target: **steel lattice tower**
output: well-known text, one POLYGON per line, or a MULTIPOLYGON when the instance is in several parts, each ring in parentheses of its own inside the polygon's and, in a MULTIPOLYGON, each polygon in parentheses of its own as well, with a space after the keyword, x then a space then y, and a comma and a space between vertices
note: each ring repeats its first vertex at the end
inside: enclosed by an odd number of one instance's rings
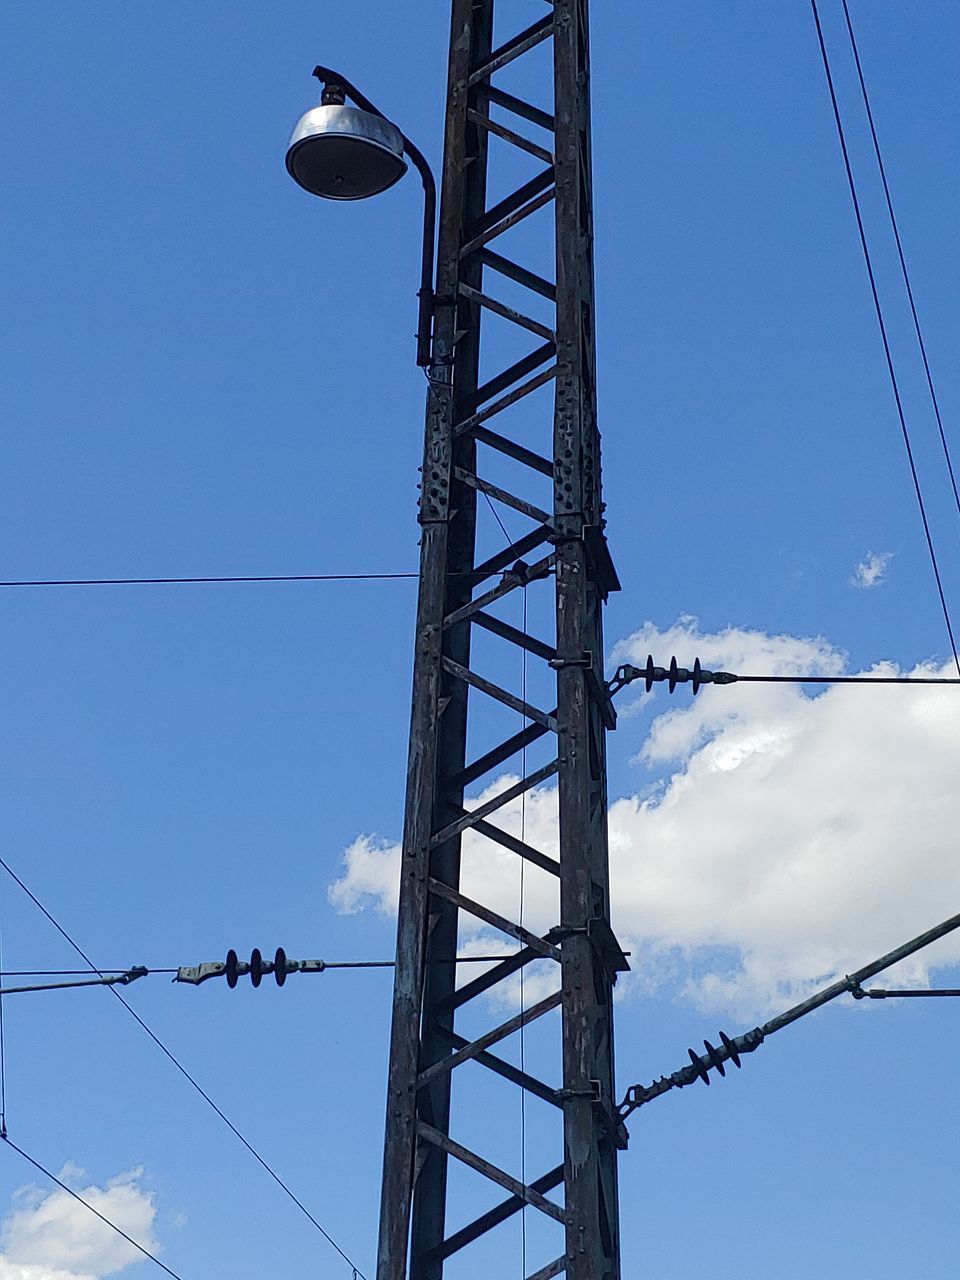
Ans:
POLYGON ((510 33, 512 0, 502 0, 495 42, 493 0, 453 0, 432 360, 420 505, 421 565, 389 1076, 377 1280, 441 1280, 446 1262, 523 1209, 556 1225, 549 1261, 535 1265, 529 1279, 619 1280, 617 1155, 626 1138, 614 1107, 612 986, 626 962, 609 924, 605 734, 616 722, 603 676, 602 606, 618 582, 604 539, 596 403, 587 0, 555 0, 533 26, 510 33), (461 1140, 471 1084, 478 1070, 543 1102, 555 1114, 562 1162, 524 1181, 461 1140), (537 933, 461 891, 461 843, 466 838, 503 849, 554 881, 558 913, 551 927, 537 933), (492 1051, 496 1045, 558 1008, 563 1060, 559 1083, 549 1084, 492 1051), (558 789, 559 844, 545 852, 497 825, 498 812, 553 778, 558 789), (523 687, 514 692, 470 665, 480 649, 478 628, 507 655, 495 670, 514 669, 522 652, 555 693, 551 709, 534 706, 523 687), (516 953, 457 987, 455 959, 461 914, 483 923, 516 953), (531 962, 551 961, 553 992, 497 1025, 496 988, 531 962), (522 718, 523 727, 468 758, 468 712, 478 700, 522 718), (483 1211, 464 1224, 447 1221, 451 1160, 480 1174, 483 1211), (482 559, 480 532, 493 502, 528 530, 482 559), (551 639, 536 638, 506 612, 528 588, 555 622, 551 639), (515 261, 510 245, 531 242, 555 241, 553 280, 515 261), (543 762, 480 803, 464 805, 465 790, 486 790, 529 750, 543 753, 543 762), (535 105, 517 86, 527 66, 551 84, 552 101, 535 105), (507 460, 517 478, 510 488, 488 477, 507 460), (491 202, 487 191, 506 174, 510 193, 491 202), (478 1034, 461 1034, 472 1018, 488 1028, 478 1034))

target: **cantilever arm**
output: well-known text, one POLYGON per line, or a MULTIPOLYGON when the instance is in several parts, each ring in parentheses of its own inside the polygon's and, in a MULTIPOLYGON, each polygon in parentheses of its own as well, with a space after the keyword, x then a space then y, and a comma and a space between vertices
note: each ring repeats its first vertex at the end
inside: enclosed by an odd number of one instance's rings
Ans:
MULTIPOLYGON (((426 158, 416 145, 400 130, 404 151, 419 172, 424 194, 424 204, 421 271, 417 341, 417 365, 427 368, 431 362, 431 337, 434 306, 434 286, 435 233, 437 199, 435 179, 426 158)), ((389 119, 345 77, 329 68, 317 65, 312 74, 326 86, 339 86, 360 109, 385 120, 389 119)))
POLYGON ((699 1080, 710 1085, 709 1071, 714 1067, 722 1077, 725 1063, 731 1061, 739 1068, 741 1055, 754 1051, 771 1035, 843 994, 849 994, 858 999, 872 995, 869 990, 863 990, 862 983, 948 934, 960 928, 959 913, 832 984, 749 1032, 732 1038, 720 1033, 722 1044, 716 1047, 704 1040, 705 1054, 699 1055, 692 1049, 688 1050, 689 1063, 668 1076, 663 1076, 649 1085, 638 1084, 631 1087, 618 1107, 618 1114, 623 1121, 639 1107, 675 1088, 682 1088, 699 1080))

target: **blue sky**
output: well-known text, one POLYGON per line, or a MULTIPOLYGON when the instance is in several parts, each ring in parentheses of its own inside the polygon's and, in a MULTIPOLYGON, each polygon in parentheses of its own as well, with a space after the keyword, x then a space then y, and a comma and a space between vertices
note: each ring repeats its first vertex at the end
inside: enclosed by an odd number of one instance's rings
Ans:
MULTIPOLYGON (((313 63, 341 65, 439 163, 448 11, 444 3, 162 5, 7 1, 4 12, 1 382, 4 407, 0 579, 396 571, 415 569, 423 380, 413 365, 419 202, 412 180, 361 206, 321 205, 294 187, 282 167, 289 127, 314 100, 313 63)), ((594 113, 600 397, 610 538, 624 588, 607 611, 610 653, 804 666, 938 668, 949 655, 885 371, 807 3, 594 6, 594 113), (873 587, 850 582, 871 554, 889 557, 873 587)), ((388 958, 394 943, 387 882, 401 824, 415 584, 404 582, 2 592, 0 851, 101 966, 179 965, 282 944, 293 957, 388 958)), ((609 747, 621 919, 638 967, 617 1010, 621 1086, 682 1066, 688 1044, 746 1028, 815 979, 856 966, 959 908, 954 787, 960 745, 951 696, 863 690, 813 699, 709 689, 698 699, 633 701, 609 747)), ((831 1010, 782 1033, 730 1079, 661 1100, 638 1116, 621 1170, 625 1275, 827 1277, 953 1276, 957 1246, 953 1004, 934 1001, 831 1010)), ((183 1278, 346 1275, 342 1264, 105 991, 10 997, 6 1003, 8 1125, 12 1137, 41 1161, 131 1212, 183 1278)), ((369 1275, 375 1244, 390 977, 374 971, 294 978, 283 988, 172 987, 158 976, 129 989, 130 1000, 369 1275)), ((950 439, 960 403, 957 222, 960 12, 942 0, 911 6, 853 0, 852 8, 950 439)), ((949 599, 960 602, 956 525, 836 4, 822 5, 949 599)), ((38 1232, 31 1171, 0 1149, 0 1211, 10 1211, 0 1280, 103 1276, 127 1259, 38 1232)), ((74 956, 8 880, 0 897, 6 966, 74 967, 74 956)), ((502 0, 519 24, 539 15, 543 0, 502 0)), ((946 982, 960 953, 946 949, 934 978, 946 982)))

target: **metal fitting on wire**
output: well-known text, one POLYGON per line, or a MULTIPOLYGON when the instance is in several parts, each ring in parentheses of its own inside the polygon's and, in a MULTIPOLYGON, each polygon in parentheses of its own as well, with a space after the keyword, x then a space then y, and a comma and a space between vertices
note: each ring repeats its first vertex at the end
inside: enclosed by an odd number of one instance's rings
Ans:
POLYGON ((278 947, 272 960, 264 959, 259 947, 253 949, 249 962, 240 960, 235 950, 230 949, 224 962, 209 962, 194 966, 181 966, 173 981, 197 986, 211 978, 225 977, 229 988, 235 989, 241 976, 249 975, 253 986, 259 987, 264 976, 272 973, 278 986, 283 986, 289 973, 298 972, 322 972, 326 965, 322 960, 297 961, 288 959, 283 948, 278 947))

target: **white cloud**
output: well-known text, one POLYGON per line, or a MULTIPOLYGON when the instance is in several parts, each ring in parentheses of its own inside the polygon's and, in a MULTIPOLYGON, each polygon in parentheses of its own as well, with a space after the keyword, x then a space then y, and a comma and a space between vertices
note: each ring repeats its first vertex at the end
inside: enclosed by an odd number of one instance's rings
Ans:
MULTIPOLYGON (((960 709, 955 688, 838 685, 810 693, 790 684, 705 687, 694 701, 683 689, 671 700, 663 687, 636 766, 645 772, 635 794, 612 802, 609 825, 615 926, 633 952, 634 982, 744 1017, 778 1009, 960 911, 960 861, 955 846, 960 823, 960 709)), ((688 617, 663 633, 648 624, 617 647, 615 658, 642 664, 650 651, 662 662, 675 652, 683 665, 699 656, 704 666, 754 674, 837 674, 845 657, 825 640, 778 636, 738 628, 707 635, 688 617)), ((340 909, 395 911, 399 846, 363 837, 347 850, 344 874, 330 892, 340 909)), ((519 858, 470 833, 464 841, 463 891, 513 919, 517 915, 519 858)), ((545 786, 526 797, 526 839, 546 851, 556 850, 556 790, 545 786)), ((524 921, 535 930, 556 922, 555 880, 527 865, 524 921)), ((960 932, 914 958, 898 975, 899 981, 926 982, 931 968, 960 961, 960 932)), ((497 811, 494 821, 516 834, 519 828, 519 804, 497 811)), ((504 789, 516 779, 503 776, 471 804, 504 789)), ((488 930, 467 918, 465 941, 488 930)), ((940 668, 926 663, 913 674, 940 674, 940 668)), ((874 672, 897 672, 887 663, 874 672)))
MULTIPOLYGON (((17 1193, 13 1209, 3 1223, 0 1257, 0 1280, 96 1280, 114 1274, 143 1258, 141 1253, 64 1190, 58 1188, 46 1193, 30 1186, 17 1193)), ((79 1185, 85 1171, 70 1163, 63 1171, 63 1181, 74 1185, 78 1195, 152 1253, 160 1251, 152 1232, 156 1211, 152 1195, 141 1188, 142 1169, 131 1170, 108 1181, 105 1186, 79 1185)))
POLYGON ((873 552, 868 552, 865 557, 855 568, 849 580, 850 585, 863 589, 868 589, 878 586, 884 581, 888 564, 893 556, 892 552, 877 553, 873 552))

